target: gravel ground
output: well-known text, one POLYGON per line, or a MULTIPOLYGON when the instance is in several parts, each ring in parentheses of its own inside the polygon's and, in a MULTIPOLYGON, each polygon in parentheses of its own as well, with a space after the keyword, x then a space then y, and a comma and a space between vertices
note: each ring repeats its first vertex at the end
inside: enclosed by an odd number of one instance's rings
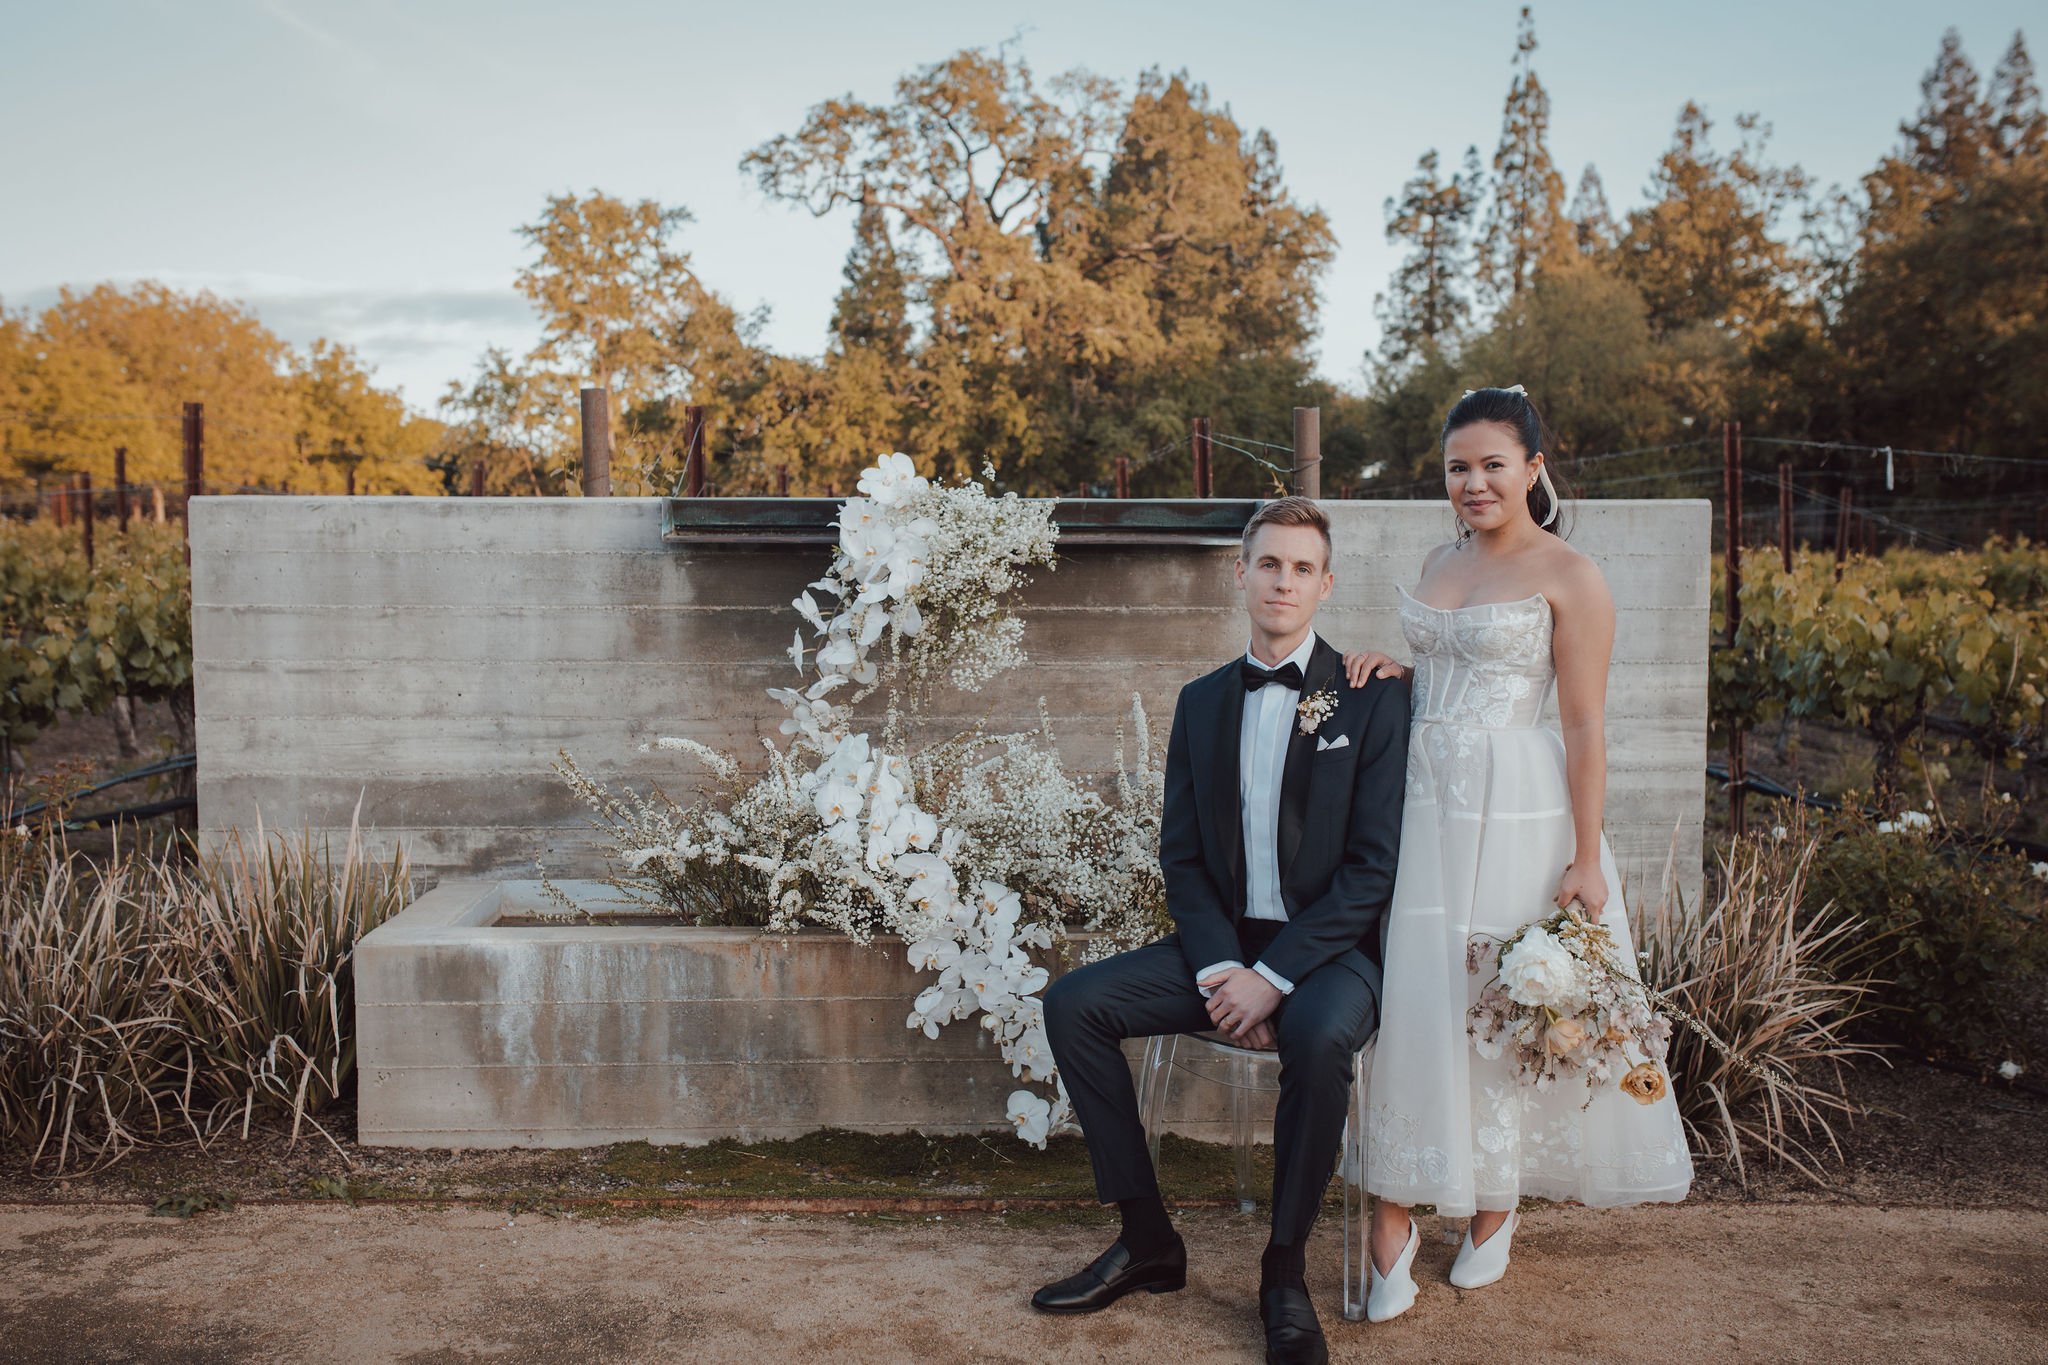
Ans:
MULTIPOLYGON (((1135 1297, 1089 1318, 1042 1318, 1027 1307, 1029 1290, 1080 1265, 1104 1244, 1103 1228, 984 1217, 535 1217, 474 1208, 247 1206, 178 1223, 128 1208, 0 1206, 0 1340, 10 1361, 762 1361, 826 1361, 1259 1360, 1254 1288, 1262 1230, 1256 1217, 1204 1211, 1181 1216, 1194 1263, 1187 1291, 1135 1297)), ((1453 1251, 1427 1219, 1419 1305, 1400 1321, 1375 1327, 1338 1320, 1338 1232, 1326 1222, 1311 1253, 1310 1280, 1338 1359, 1584 1361, 2048 1360, 2048 1214, 2027 1211, 1705 1204, 1619 1212, 1545 1207, 1528 1215, 1507 1280, 1464 1294, 1443 1281, 1453 1251)))

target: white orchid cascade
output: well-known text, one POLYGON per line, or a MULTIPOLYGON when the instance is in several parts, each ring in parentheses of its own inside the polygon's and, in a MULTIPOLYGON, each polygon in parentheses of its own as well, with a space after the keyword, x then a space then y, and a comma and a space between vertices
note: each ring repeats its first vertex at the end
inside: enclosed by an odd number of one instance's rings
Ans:
POLYGON ((904 738, 898 698, 920 699, 941 682, 969 691, 1022 662, 1021 625, 1006 604, 1028 568, 1053 562, 1051 503, 988 496, 981 485, 939 486, 918 475, 908 455, 888 454, 861 475, 858 495, 842 504, 832 568, 791 603, 804 620, 789 649, 801 683, 768 690, 785 711, 786 750, 765 738, 768 772, 749 782, 735 760, 691 739, 663 738, 653 747, 688 751, 707 764, 727 789, 725 807, 613 794, 581 773, 565 754, 557 769, 610 828, 610 848, 627 870, 610 884, 698 919, 758 906, 765 890, 770 930, 822 923, 865 943, 877 932, 901 934, 911 963, 938 978, 917 996, 905 1024, 935 1039, 943 1026, 978 1013, 1022 1087, 1008 1097, 1008 1117, 1023 1138, 1038 1145, 1070 1115, 1049 1051, 1040 996, 1050 974, 1037 961, 1071 920, 1097 932, 1095 952, 1135 945, 1158 933, 1157 828, 1163 789, 1140 706, 1132 706, 1138 751, 1135 773, 1119 758, 1115 806, 1066 775, 1049 733, 966 737, 913 749, 904 738), (856 706, 884 686, 890 700, 879 735, 857 727, 856 706))
MULTIPOLYGON (((921 477, 909 456, 894 452, 864 472, 837 520, 841 536, 831 573, 809 586, 839 604, 828 616, 808 590, 792 603, 824 642, 815 652, 818 680, 805 689, 770 689, 790 713, 780 729, 825 759, 817 769, 797 777, 831 840, 863 850, 867 871, 900 883, 902 908, 893 927, 908 940, 911 963, 940 977, 917 998, 905 1024, 935 1039, 943 1025, 980 1011, 1014 1076, 1055 1086, 1052 1098, 1021 1089, 1010 1096, 1008 1114, 1024 1138, 1040 1144, 1068 1113, 1043 1028, 1042 992, 1049 974, 1028 952, 1052 946, 1050 925, 1022 925, 1022 898, 1002 882, 984 880, 964 896, 953 863, 963 836, 915 804, 908 754, 885 752, 852 727, 850 709, 824 700, 848 682, 873 688, 881 672, 868 654, 888 633, 915 686, 928 686, 939 665, 954 664, 954 684, 971 690, 1013 661, 1022 624, 1005 615, 993 620, 992 641, 957 635, 917 648, 926 624, 919 602, 935 560, 957 572, 971 544, 979 571, 963 575, 975 583, 938 583, 953 614, 977 615, 962 588, 977 586, 991 608, 1013 582, 1010 567, 1051 560, 1055 537, 1050 506, 1004 497, 997 517, 961 515, 989 502, 976 484, 949 491, 921 477)), ((803 670, 805 645, 799 630, 790 655, 803 670)))

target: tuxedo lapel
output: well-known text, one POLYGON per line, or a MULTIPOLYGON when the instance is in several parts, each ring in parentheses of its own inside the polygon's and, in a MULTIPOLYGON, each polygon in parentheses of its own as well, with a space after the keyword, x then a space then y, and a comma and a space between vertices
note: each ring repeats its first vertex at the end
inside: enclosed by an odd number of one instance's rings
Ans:
MULTIPOLYGON (((1276 836, 1276 848, 1283 882, 1299 851, 1309 804, 1309 787, 1315 749, 1315 734, 1303 734, 1300 724, 1290 717, 1289 739, 1282 779, 1276 836)), ((1333 685, 1341 656, 1319 637, 1304 674, 1303 700, 1333 685)))
POLYGON ((1215 748, 1207 768, 1213 782, 1209 795, 1214 825, 1222 840, 1232 895, 1236 898, 1232 914, 1241 903, 1245 874, 1241 793, 1241 741, 1245 694, 1235 667, 1221 673, 1212 702, 1212 723, 1209 730, 1215 748))

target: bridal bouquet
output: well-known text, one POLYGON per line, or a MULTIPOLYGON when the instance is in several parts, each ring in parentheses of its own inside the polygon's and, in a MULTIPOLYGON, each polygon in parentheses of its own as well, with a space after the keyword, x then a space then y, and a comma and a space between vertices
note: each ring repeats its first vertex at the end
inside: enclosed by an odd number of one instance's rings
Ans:
POLYGON ((1563 1077, 1584 1077, 1589 1090, 1619 1076, 1622 1090, 1644 1105, 1662 1098, 1669 1090, 1664 1068, 1671 1036, 1670 1018, 1654 1008, 1650 991, 1620 963, 1613 937, 1605 927, 1584 917, 1576 903, 1497 942, 1475 937, 1467 951, 1467 969, 1476 975, 1491 960, 1497 971, 1468 1013, 1467 1029, 1477 1053, 1490 1060, 1511 1052, 1520 1078, 1547 1092, 1563 1077))

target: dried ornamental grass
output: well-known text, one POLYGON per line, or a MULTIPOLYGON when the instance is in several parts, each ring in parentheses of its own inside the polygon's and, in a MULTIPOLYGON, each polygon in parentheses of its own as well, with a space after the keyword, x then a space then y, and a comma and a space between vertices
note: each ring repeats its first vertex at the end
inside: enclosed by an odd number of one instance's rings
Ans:
POLYGON ((35 1164, 62 1171, 80 1162, 115 1159, 166 1125, 162 1096, 173 1090, 184 1039, 177 1020, 166 1008, 163 984, 172 972, 170 944, 151 927, 172 883, 169 869, 118 849, 96 875, 80 876, 63 845, 9 834, 0 839, 0 1141, 27 1150, 35 1164))
POLYGON ((306 834, 295 840, 267 838, 260 824, 250 844, 237 832, 182 878, 181 914, 176 917, 179 976, 170 997, 192 1042, 201 1129, 216 1132, 224 1117, 239 1111, 244 1132, 257 1109, 289 1110, 295 1139, 307 1118, 341 1094, 355 1060, 353 954, 360 937, 401 910, 411 897, 411 877, 402 847, 378 863, 369 859, 354 821, 338 864, 306 834))
POLYGON ((1786 1162, 1822 1184, 1817 1147, 1840 1155, 1834 1124, 1856 1112, 1844 1092, 1844 1067, 1857 1057, 1878 1055, 1876 1049, 1847 1041, 1847 1028, 1874 1007, 1872 992, 1881 984, 1867 973, 1875 954, 1864 922, 1829 906, 1813 912, 1801 905, 1816 844, 1809 840, 1793 847, 1745 838, 1720 855, 1720 887, 1712 903, 1689 909, 1674 891, 1641 916, 1635 934, 1642 947, 1644 980, 1712 1037, 1676 1029, 1669 1058, 1685 1122, 1698 1152, 1731 1160, 1744 1183, 1751 1156, 1786 1162))
POLYGON ((291 840, 257 834, 252 846, 237 838, 192 865, 119 847, 91 868, 76 859, 60 837, 9 838, 0 850, 0 1141, 25 1151, 36 1169, 57 1173, 114 1161, 139 1143, 210 1136, 262 1112, 289 1112, 296 1132, 346 1085, 354 1066, 352 958, 356 941, 411 898, 410 874, 402 852, 373 863, 354 825, 338 862, 307 834, 291 840))

